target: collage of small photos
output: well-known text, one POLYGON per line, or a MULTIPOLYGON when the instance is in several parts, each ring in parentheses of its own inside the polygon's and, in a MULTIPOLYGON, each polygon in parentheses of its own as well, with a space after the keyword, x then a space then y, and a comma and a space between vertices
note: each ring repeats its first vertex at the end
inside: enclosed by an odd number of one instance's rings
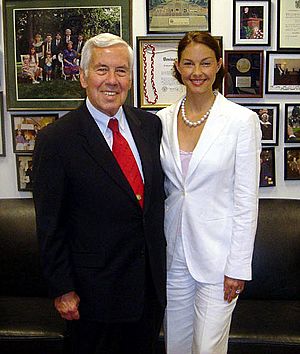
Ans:
MULTIPOLYGON (((137 106, 145 110, 156 111, 171 104, 184 95, 184 88, 173 76, 173 64, 176 57, 178 43, 183 33, 194 30, 211 32, 211 24, 214 14, 212 10, 212 0, 145 0, 146 10, 146 35, 132 38, 132 0, 91 0, 88 6, 81 0, 66 0, 63 7, 58 0, 56 6, 49 6, 46 1, 3 0, 4 43, 5 47, 6 109, 10 112, 11 127, 18 179, 18 191, 32 191, 32 157, 36 137, 40 130, 57 120, 62 113, 77 108, 85 98, 85 91, 80 87, 79 74, 81 51, 87 39, 99 33, 110 32, 120 36, 129 43, 135 43, 137 63, 137 106)), ((227 30, 232 37, 232 49, 223 48, 223 36, 215 36, 222 50, 225 73, 222 89, 224 96, 255 111, 259 117, 262 133, 262 145, 260 187, 276 187, 275 167, 277 154, 283 154, 284 166, 284 180, 300 180, 300 0, 232 0, 232 29, 227 30), (276 100, 283 96, 288 98, 286 102, 276 100), (272 40, 276 32, 276 41, 272 40), (275 150, 280 145, 282 150, 275 150)), ((5 141, 3 121, 3 93, 0 98, 1 111, 0 122, 0 156, 5 156, 5 141)), ((133 91, 127 100, 133 104, 133 91)))

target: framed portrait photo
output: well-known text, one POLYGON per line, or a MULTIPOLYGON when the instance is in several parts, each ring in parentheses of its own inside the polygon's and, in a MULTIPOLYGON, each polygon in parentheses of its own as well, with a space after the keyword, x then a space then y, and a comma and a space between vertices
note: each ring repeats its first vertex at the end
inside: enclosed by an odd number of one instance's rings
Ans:
POLYGON ((35 145, 35 141, 37 136, 41 129, 52 123, 59 118, 58 114, 12 114, 11 117, 12 128, 13 140, 13 148, 14 152, 19 153, 33 152, 35 145))
POLYGON ((297 103, 286 103, 285 106, 285 142, 288 143, 300 143, 300 101, 297 103))
POLYGON ((4 118, 3 101, 3 92, 0 92, 0 157, 6 156, 5 143, 5 135, 4 122, 4 118))
POLYGON ((265 89, 266 93, 275 94, 300 94, 300 53, 278 52, 271 51, 267 51, 266 54, 267 65, 266 66, 266 84, 265 89))
POLYGON ((269 0, 260 1, 238 0, 234 0, 233 5, 233 46, 270 46, 271 17, 271 1, 269 0))
POLYGON ((259 187, 273 187, 276 185, 275 172, 275 152, 274 147, 269 147, 271 148, 262 148, 261 154, 260 157, 260 166, 261 164, 260 172, 260 176, 259 187))
POLYGON ((278 145, 279 125, 279 104, 242 104, 243 106, 247 107, 255 112, 258 116, 260 121, 260 125, 262 133, 262 145, 267 145, 276 146, 278 145))
POLYGON ((18 190, 21 191, 32 191, 33 175, 32 169, 33 165, 32 160, 33 156, 28 154, 27 155, 23 154, 16 154, 16 160, 17 178, 17 182, 18 190))
POLYGON ((300 180, 300 147, 285 147, 284 150, 284 179, 287 180, 300 180))
MULTIPOLYGON (((175 35, 171 36, 151 36, 137 37, 138 78, 138 106, 141 108, 157 110, 158 109, 163 108, 175 102, 185 94, 185 86, 179 83, 175 78, 173 74, 174 63, 177 58, 177 50, 178 44, 182 36, 175 35)), ((222 37, 216 36, 214 37, 218 42, 222 53, 222 37)))
POLYGON ((277 50, 300 52, 300 45, 299 47, 300 39, 300 4, 299 0, 277 0, 277 50))
POLYGON ((225 50, 225 67, 224 90, 225 97, 238 97, 242 98, 259 97, 263 96, 263 50, 225 50))
POLYGON ((211 0, 187 0, 183 1, 173 0, 146 0, 147 24, 147 33, 184 33, 190 31, 210 31, 211 27, 211 0))
POLYGON ((7 110, 69 110, 77 108, 85 98, 85 90, 81 87, 79 79, 79 71, 81 56, 81 51, 86 41, 91 37, 100 33, 109 32, 123 37, 126 42, 131 43, 131 0, 68 0, 63 1, 55 0, 3 0, 4 25, 5 31, 6 66, 7 110))

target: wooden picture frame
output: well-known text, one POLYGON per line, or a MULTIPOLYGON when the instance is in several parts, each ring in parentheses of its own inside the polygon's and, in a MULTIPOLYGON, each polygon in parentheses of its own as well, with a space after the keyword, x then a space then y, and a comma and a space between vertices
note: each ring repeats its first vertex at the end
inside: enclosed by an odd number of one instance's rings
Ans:
POLYGON ((300 143, 300 102, 296 103, 286 103, 285 106, 285 120, 284 124, 285 128, 285 140, 284 138, 285 143, 289 143, 294 144, 300 143))
POLYGON ((300 4, 298 0, 277 0, 277 49, 278 51, 282 50, 285 51, 300 52, 300 45, 299 47, 300 39, 300 32, 299 28, 300 18, 300 4))
POLYGON ((81 87, 79 79, 79 72, 80 54, 78 49, 74 54, 73 50, 80 34, 83 34, 84 41, 102 32, 110 32, 122 36, 126 42, 131 43, 131 0, 87 0, 83 2, 79 0, 66 0, 62 2, 58 0, 3 0, 3 9, 5 34, 6 70, 7 110, 69 110, 77 108, 85 98, 85 90, 81 87), (74 46, 68 53, 64 41, 64 34, 67 30, 71 30, 71 40, 74 46), (61 35, 62 44, 59 50, 51 48, 58 31, 61 35), (51 80, 47 80, 48 64, 50 59, 46 61, 47 51, 51 51, 49 57, 52 61, 51 80), (52 36, 51 46, 46 47, 46 39, 52 36), (66 71, 67 60, 73 64, 66 71), (27 58, 30 53, 29 64, 27 58), (34 47, 36 53, 30 48, 34 47), (67 59, 72 55, 71 60, 67 59))
POLYGON ((272 187, 276 186, 275 169, 275 151, 274 147, 265 147, 267 148, 262 148, 260 159, 261 168, 260 169, 260 176, 259 187, 272 187))
POLYGON ((206 31, 210 32, 211 28, 211 0, 185 0, 184 4, 174 0, 170 0, 166 2, 163 0, 146 0, 147 31, 147 33, 162 33, 166 34, 171 33, 184 33, 190 31, 206 31))
POLYGON ((300 147, 285 147, 284 150, 284 180, 300 180, 300 147))
MULTIPOLYGON (((182 36, 176 35, 171 36, 143 36, 137 37, 137 42, 138 82, 138 107, 150 110, 155 110, 163 108, 175 102, 185 94, 185 86, 178 82, 173 75, 173 68, 174 62, 177 58, 177 50, 178 44, 182 36)), ((222 53, 222 37, 218 36, 213 37, 218 41, 222 53)))
POLYGON ((270 46, 271 28, 271 0, 256 1, 242 0, 233 0, 233 46, 270 46))
POLYGON ((300 94, 300 53, 266 51, 266 80, 265 92, 268 94, 300 94))
POLYGON ((52 123, 59 118, 59 114, 45 113, 39 114, 15 114, 11 115, 12 132, 13 148, 14 153, 20 153, 33 152, 36 138, 40 130, 52 123))
POLYGON ((249 103, 242 103, 242 105, 254 111, 258 116, 260 121, 260 125, 262 133, 262 145, 274 146, 278 146, 279 128, 279 104, 257 103, 259 104, 249 103))
POLYGON ((264 55, 262 50, 225 50, 225 72, 226 72, 224 80, 224 93, 225 97, 234 98, 258 98, 263 96, 263 65, 264 55))

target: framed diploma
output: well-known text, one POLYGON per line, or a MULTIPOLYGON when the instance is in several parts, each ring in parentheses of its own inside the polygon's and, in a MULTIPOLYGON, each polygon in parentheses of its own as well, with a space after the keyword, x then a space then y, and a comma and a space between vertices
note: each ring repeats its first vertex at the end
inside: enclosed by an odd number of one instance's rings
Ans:
POLYGON ((299 47, 300 39, 300 0, 277 0, 278 7, 277 12, 277 21, 278 25, 277 34, 277 50, 294 51, 300 51, 300 45, 299 47))
POLYGON ((238 0, 234 0, 233 5, 233 46, 266 46, 270 45, 270 29, 271 1, 269 0, 260 1, 238 0))
POLYGON ((263 97, 263 50, 225 50, 225 66, 224 95, 227 97, 248 97, 246 98, 255 97, 263 97))
POLYGON ((300 94, 300 53, 282 52, 268 52, 267 50, 266 55, 267 62, 266 69, 266 88, 265 86, 266 93, 279 94, 300 94))
POLYGON ((260 157, 260 176, 259 187, 273 187, 276 185, 275 174, 275 152, 274 147, 270 147, 268 148, 262 148, 261 154, 260 157))
POLYGON ((300 101, 297 103, 286 103, 285 106, 285 142, 288 143, 300 143, 300 101))
POLYGON ((284 179, 287 180, 300 180, 300 147, 288 147, 284 148, 284 179))
POLYGON ((241 104, 248 108, 257 113, 260 122, 260 126, 262 134, 262 145, 274 146, 278 145, 279 125, 279 104, 261 104, 263 103, 256 104, 252 103, 246 104, 241 104))
MULTIPOLYGON (((139 65, 138 66, 138 104, 140 108, 151 109, 157 110, 158 109, 163 108, 179 100, 185 93, 185 86, 178 82, 173 75, 174 71, 173 72, 174 63, 177 58, 177 50, 178 44, 182 36, 175 35, 171 36, 153 36, 137 37, 137 56, 139 65)), ((222 37, 217 36, 213 37, 218 41, 222 53, 222 37)))
POLYGON ((183 1, 173 0, 146 0, 147 22, 147 29, 148 33, 184 33, 190 31, 210 31, 211 25, 211 0, 187 0, 183 1))

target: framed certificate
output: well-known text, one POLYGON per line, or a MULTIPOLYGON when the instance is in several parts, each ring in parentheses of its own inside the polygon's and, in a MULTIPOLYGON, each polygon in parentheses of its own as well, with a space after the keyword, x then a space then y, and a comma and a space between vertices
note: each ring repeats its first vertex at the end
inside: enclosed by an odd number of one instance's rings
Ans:
MULTIPOLYGON (((175 102, 183 96, 185 95, 185 86, 178 82, 173 75, 174 71, 173 72, 174 63, 177 58, 177 50, 178 44, 182 36, 174 35, 172 36, 153 36, 137 37, 137 56, 139 65, 138 66, 138 104, 140 108, 151 109, 157 110, 158 109, 163 108, 175 102)), ((222 53, 222 37, 218 36, 213 37, 218 41, 222 53)))
POLYGON ((225 79, 225 88, 224 93, 226 97, 263 97, 263 50, 225 50, 225 72, 226 70, 225 79))
POLYGON ((270 23, 271 7, 271 1, 269 0, 258 1, 240 0, 234 0, 233 5, 233 46, 265 46, 270 45, 270 31, 271 27, 270 23))
POLYGON ((277 50, 283 50, 288 51, 288 50, 300 52, 300 0, 277 0, 277 21, 278 25, 277 34, 277 50))
POLYGON ((173 0, 146 0, 147 22, 147 29, 148 33, 184 33, 190 31, 210 31, 211 23, 211 0, 187 0, 183 1, 173 0))

